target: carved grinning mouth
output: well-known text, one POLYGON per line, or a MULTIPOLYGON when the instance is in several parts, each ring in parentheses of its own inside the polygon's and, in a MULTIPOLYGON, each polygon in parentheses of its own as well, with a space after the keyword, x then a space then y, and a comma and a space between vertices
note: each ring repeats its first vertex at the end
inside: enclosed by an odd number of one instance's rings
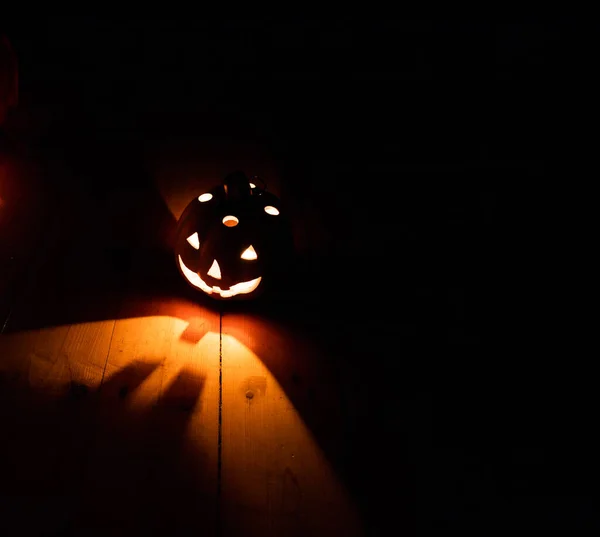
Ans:
POLYGON ((229 298, 241 294, 247 294, 256 290, 261 281, 261 277, 249 281, 237 283, 226 289, 222 289, 218 286, 211 286, 204 282, 199 275, 188 268, 184 263, 180 255, 178 257, 180 267, 183 274, 190 283, 194 286, 208 294, 217 294, 223 298, 229 298))

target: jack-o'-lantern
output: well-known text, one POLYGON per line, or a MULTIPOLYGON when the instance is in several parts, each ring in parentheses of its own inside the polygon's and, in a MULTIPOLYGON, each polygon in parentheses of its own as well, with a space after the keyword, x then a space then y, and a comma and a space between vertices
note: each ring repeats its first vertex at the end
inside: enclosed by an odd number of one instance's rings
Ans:
POLYGON ((234 172, 227 176, 222 184, 192 200, 186 208, 179 220, 175 238, 176 263, 187 282, 196 289, 215 299, 237 300, 254 298, 261 295, 288 258, 292 244, 289 224, 279 199, 259 184, 257 178, 250 181, 243 172, 234 172))
POLYGON ((15 107, 18 102, 18 73, 17 60, 8 38, 4 35, 0 33, 0 126, 3 124, 10 108, 15 107))

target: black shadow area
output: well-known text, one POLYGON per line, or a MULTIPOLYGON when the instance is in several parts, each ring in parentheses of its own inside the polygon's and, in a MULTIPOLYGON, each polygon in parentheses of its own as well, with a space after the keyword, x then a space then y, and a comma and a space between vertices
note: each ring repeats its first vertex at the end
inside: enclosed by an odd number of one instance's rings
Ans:
POLYGON ((56 536, 63 535, 162 535, 216 534, 216 435, 203 442, 188 433, 190 423, 203 411, 198 405, 205 379, 185 370, 152 401, 145 405, 132 405, 130 400, 149 378, 160 373, 160 365, 146 362, 141 358, 108 378, 97 391, 73 384, 60 394, 33 389, 3 375, 1 384, 3 442, 0 450, 2 463, 2 529, 7 534, 56 536))

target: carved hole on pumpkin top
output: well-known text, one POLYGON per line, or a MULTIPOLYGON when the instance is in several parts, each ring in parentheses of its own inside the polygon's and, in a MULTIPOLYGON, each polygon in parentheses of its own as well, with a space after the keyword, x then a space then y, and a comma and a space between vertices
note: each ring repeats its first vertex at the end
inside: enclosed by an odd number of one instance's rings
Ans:
POLYGON ((238 218, 232 215, 229 215, 224 217, 222 221, 225 226, 229 227, 233 227, 237 226, 239 222, 238 218))

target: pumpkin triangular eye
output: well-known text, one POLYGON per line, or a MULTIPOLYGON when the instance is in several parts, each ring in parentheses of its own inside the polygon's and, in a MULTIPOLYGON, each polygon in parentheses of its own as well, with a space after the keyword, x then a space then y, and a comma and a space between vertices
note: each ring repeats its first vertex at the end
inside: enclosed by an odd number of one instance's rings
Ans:
POLYGON ((218 263, 215 258, 213 262, 213 263, 207 273, 207 275, 208 275, 216 279, 221 279, 221 273, 220 268, 218 263))
POLYGON ((255 250, 251 244, 241 255, 241 258, 247 260, 256 260, 258 256, 255 250))
POLYGON ((196 232, 187 238, 187 242, 193 247, 198 250, 200 246, 199 237, 197 232, 196 232))

